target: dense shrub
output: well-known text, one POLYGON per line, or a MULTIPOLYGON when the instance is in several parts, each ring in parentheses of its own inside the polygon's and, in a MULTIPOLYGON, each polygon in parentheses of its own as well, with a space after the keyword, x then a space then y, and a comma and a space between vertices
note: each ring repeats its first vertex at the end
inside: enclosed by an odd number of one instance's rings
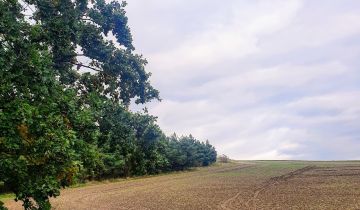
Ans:
POLYGON ((226 163, 230 162, 230 158, 224 154, 222 156, 221 154, 218 158, 218 162, 225 163, 226 163))

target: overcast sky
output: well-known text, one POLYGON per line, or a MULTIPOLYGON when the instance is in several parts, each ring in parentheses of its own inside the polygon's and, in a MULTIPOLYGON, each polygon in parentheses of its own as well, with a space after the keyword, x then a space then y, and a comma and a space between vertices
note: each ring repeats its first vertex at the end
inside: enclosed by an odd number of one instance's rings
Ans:
POLYGON ((127 11, 137 53, 143 54, 149 62, 147 70, 152 72, 152 84, 160 91, 163 101, 151 103, 147 105, 151 114, 158 116, 158 123, 166 133, 191 134, 200 139, 208 139, 217 149, 220 154, 224 153, 235 159, 360 159, 360 0, 229 0, 225 1, 205 0, 128 0, 127 11))

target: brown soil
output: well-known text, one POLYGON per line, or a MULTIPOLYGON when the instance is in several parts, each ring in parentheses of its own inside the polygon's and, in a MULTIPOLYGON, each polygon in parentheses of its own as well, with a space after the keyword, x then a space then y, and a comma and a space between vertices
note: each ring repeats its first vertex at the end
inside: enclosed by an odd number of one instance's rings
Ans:
MULTIPOLYGON (((319 162, 265 161, 250 161, 248 162, 238 162, 218 165, 189 172, 183 172, 145 178, 122 180, 114 182, 91 184, 84 187, 64 189, 58 198, 50 200, 55 210, 80 209, 161 209, 273 209, 360 209, 360 162, 319 162)), ((7 199, 6 204, 10 209, 21 209, 21 204, 7 199)))
POLYGON ((290 179, 281 181, 278 185, 271 186, 258 196, 254 203, 254 207, 261 209, 328 209, 360 209, 360 166, 334 166, 330 167, 315 167, 294 176, 290 179))

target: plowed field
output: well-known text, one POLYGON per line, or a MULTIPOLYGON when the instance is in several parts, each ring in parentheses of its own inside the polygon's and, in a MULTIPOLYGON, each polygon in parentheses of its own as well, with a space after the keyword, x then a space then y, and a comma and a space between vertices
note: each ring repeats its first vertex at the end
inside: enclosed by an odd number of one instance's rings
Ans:
MULTIPOLYGON (((360 162, 351 161, 347 162, 318 162, 296 161, 237 161, 232 163, 220 164, 205 168, 201 168, 188 172, 182 172, 143 178, 130 179, 99 183, 90 183, 82 187, 64 189, 58 198, 50 200, 55 209, 65 210, 70 209, 86 210, 93 209, 152 209, 156 210, 163 209, 266 209, 360 209, 360 162)), ((4 201, 10 209, 21 209, 21 204, 8 199, 4 201)))

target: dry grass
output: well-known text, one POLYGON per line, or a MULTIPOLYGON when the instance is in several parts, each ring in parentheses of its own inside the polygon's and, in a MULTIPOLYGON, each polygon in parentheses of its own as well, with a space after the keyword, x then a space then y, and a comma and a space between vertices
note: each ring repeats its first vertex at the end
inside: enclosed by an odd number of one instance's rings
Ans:
MULTIPOLYGON (((360 209, 360 162, 315 162, 293 161, 238 161, 195 170, 190 172, 184 172, 144 178, 104 183, 99 183, 77 188, 70 188, 63 190, 61 196, 51 201, 55 209, 162 209, 360 209)), ((7 200, 6 205, 12 209, 21 209, 21 204, 7 200)))

